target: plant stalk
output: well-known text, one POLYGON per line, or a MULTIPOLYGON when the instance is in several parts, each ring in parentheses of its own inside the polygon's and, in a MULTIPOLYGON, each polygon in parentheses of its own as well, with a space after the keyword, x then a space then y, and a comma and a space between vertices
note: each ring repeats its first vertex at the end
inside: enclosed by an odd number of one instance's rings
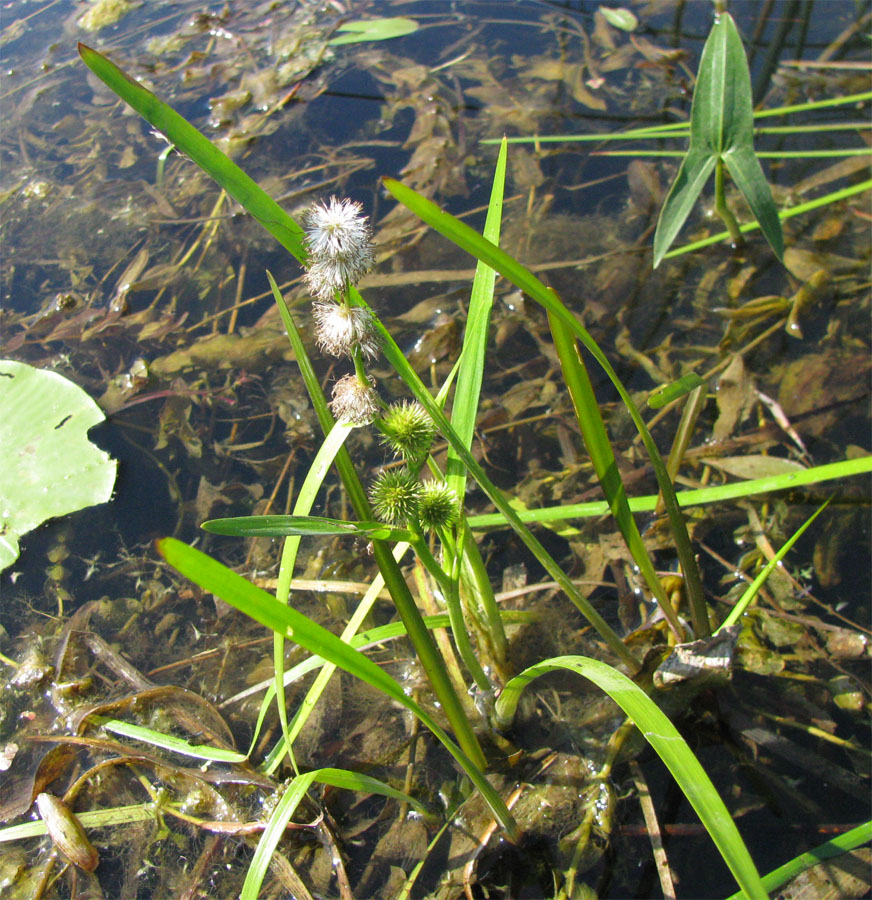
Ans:
POLYGON ((724 165, 722 157, 718 157, 715 169, 715 207, 716 211, 725 224, 730 235, 734 247, 740 246, 745 242, 738 223, 726 202, 724 184, 724 165))
MULTIPOLYGON (((372 543, 374 557, 387 587, 436 696, 462 750, 479 768, 485 769, 487 762, 467 716, 450 680, 445 665, 416 605, 414 599, 392 554, 390 544, 375 539, 372 543)), ((334 422, 316 374, 312 367, 296 325, 272 275, 268 272, 269 281, 321 428, 327 435, 333 426, 334 422)), ((335 463, 358 520, 369 521, 375 519, 365 491, 346 448, 344 446, 336 456, 335 463)))

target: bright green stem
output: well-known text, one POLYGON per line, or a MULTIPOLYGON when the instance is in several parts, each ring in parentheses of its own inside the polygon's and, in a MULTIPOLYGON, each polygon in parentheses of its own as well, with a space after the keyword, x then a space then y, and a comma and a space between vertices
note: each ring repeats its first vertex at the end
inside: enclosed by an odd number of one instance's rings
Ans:
POLYGON ((548 318, 564 379, 570 394, 584 442, 612 513, 631 554, 665 617, 680 641, 684 639, 684 631, 660 581, 629 507, 627 496, 587 370, 579 352, 575 336, 550 312, 548 318))
POLYGON ((506 669, 508 655, 506 634, 487 571, 481 556, 479 547, 464 517, 460 530, 461 556, 461 585, 467 594, 469 606, 474 601, 478 609, 484 617, 484 633, 482 637, 487 640, 494 663, 501 671, 506 669))
MULTIPOLYGON (((330 430, 311 465, 298 494, 293 511, 294 515, 308 515, 326 475, 351 431, 352 427, 341 423, 330 430)), ((285 634, 274 632, 273 647, 276 701, 283 735, 283 746, 289 757, 295 773, 299 774, 292 747, 292 737, 289 730, 284 689, 285 645, 285 634)), ((278 602, 288 606, 293 572, 301 539, 297 534, 284 539, 275 595, 278 602)), ((283 757, 280 752, 273 763, 276 768, 283 757)))
MULTIPOLYGON (((386 585, 437 698, 462 750, 480 768, 485 768, 487 763, 469 720, 453 687, 443 660, 424 622, 398 565, 392 556, 390 544, 375 539, 373 543, 373 554, 386 585)), ((297 328, 274 279, 268 271, 268 277, 302 375, 322 429, 326 434, 333 426, 333 420, 317 376, 312 367, 297 328)), ((347 450, 344 446, 337 455, 335 463, 357 518, 363 521, 372 521, 374 517, 365 491, 347 450)))
POLYGON ((432 554, 423 535, 418 534, 411 542, 416 554, 429 573, 434 577, 441 591, 448 612, 455 645, 464 664, 480 690, 487 692, 491 691, 491 686, 476 656, 469 638, 460 603, 457 578, 449 575, 443 570, 432 554))
POLYGON ((725 224, 734 245, 740 246, 744 240, 740 227, 726 201, 724 186, 724 162, 720 156, 716 162, 715 173, 715 207, 716 211, 725 224))

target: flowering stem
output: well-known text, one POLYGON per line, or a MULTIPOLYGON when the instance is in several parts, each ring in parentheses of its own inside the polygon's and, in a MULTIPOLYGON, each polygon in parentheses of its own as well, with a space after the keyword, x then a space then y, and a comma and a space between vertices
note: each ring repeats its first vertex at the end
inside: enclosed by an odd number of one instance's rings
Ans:
POLYGON ((369 385, 368 377, 363 362, 362 354, 359 348, 355 347, 352 352, 352 358, 358 380, 364 385, 368 387, 369 385))
POLYGON ((469 638, 460 603, 457 578, 453 572, 451 576, 444 571, 432 554, 423 535, 419 531, 410 542, 420 560, 439 586, 448 611, 454 642, 460 656, 480 690, 490 692, 492 687, 477 658, 469 638))
POLYGON ((463 515, 459 532, 459 542, 462 546, 461 558, 462 564, 461 583, 465 589, 466 604, 468 608, 475 604, 475 609, 470 609, 470 613, 477 612, 475 618, 481 621, 481 633, 488 647, 491 658, 502 678, 507 681, 512 675, 508 662, 507 640, 503 624, 487 571, 477 543, 463 515))
MULTIPOLYGON (((376 539, 373 543, 373 555, 412 644, 427 675, 436 696, 462 750, 478 768, 483 769, 488 765, 486 759, 459 698, 453 687, 444 662, 424 621, 400 569, 392 554, 391 545, 376 539)), ((334 423, 317 376, 312 367, 297 327, 272 276, 268 272, 268 277, 309 395, 324 434, 329 433, 334 423)), ((343 447, 336 456, 335 463, 357 518, 362 521, 371 521, 374 517, 367 496, 347 449, 343 447)))

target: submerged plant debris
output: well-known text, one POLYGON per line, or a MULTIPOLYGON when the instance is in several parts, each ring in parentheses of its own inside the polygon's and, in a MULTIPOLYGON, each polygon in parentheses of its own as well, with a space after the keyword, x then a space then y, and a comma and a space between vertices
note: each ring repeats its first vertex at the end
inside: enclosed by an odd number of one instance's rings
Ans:
MULTIPOLYGON (((236 897, 258 840, 292 770, 260 766, 282 733, 274 705, 259 725, 260 703, 272 679, 272 642, 259 627, 172 574, 152 549, 153 538, 173 534, 202 548, 272 590, 280 546, 264 537, 232 542, 198 530, 209 517, 288 512, 321 438, 264 274, 273 271, 328 382, 336 362, 317 353, 301 268, 201 172, 121 104, 77 62, 75 41, 90 41, 195 123, 293 214, 335 194, 359 201, 373 220, 376 264, 360 285, 425 381, 438 389, 457 361, 474 263, 381 192, 377 177, 388 173, 480 228, 498 137, 598 133, 688 118, 690 90, 710 11, 682 24, 677 2, 627 2, 621 28, 596 4, 387 2, 117 3, 23 5, 2 28, 4 126, 0 135, 0 326, 4 356, 61 373, 91 393, 110 419, 90 437, 122 462, 115 503, 42 529, 24 541, 20 564, 3 576, 0 615, 0 879, 5 897, 236 897), (337 44, 345 22, 384 17, 413 19, 418 31, 386 41, 337 44), (120 733, 116 721, 226 753, 210 763, 120 733), (37 798, 62 839, 5 831, 31 822, 37 798)), ((783 268, 758 237, 677 256, 651 271, 651 236, 677 158, 600 156, 608 144, 538 142, 511 146, 501 245, 556 289, 606 351, 624 382, 639 398, 693 370, 710 385, 675 480, 680 487, 699 487, 869 454, 870 191, 786 219, 783 268)), ((640 798, 650 789, 679 896, 724 896, 732 883, 696 818, 611 700, 565 675, 542 678, 492 756, 493 778, 526 834, 517 848, 500 841, 486 807, 405 712, 346 676, 335 675, 293 749, 300 770, 336 765, 378 776, 423 800, 440 824, 413 817, 394 801, 325 787, 302 804, 270 864, 262 896, 395 898, 421 860, 411 897, 648 896, 660 891, 640 798)), ((765 587, 729 643, 732 666, 657 692, 720 789, 762 872, 869 817, 869 483, 860 479, 689 510, 688 525, 718 622, 765 563, 828 496, 836 497, 765 587)), ((498 279, 474 454, 522 510, 600 500, 601 491, 581 442, 544 314, 511 285, 498 279)), ((762 49, 775 26, 746 5, 734 9, 765 109, 869 91, 862 20, 853 3, 814 4, 814 41, 784 50, 770 72, 762 49)), ((649 602, 612 520, 572 518, 539 527, 543 540, 642 659, 649 679, 671 652, 672 636, 649 602)), ((607 655, 591 631, 508 530, 476 535, 509 626, 511 664, 517 670, 555 654, 607 655)), ((759 150, 858 148, 854 157, 769 159, 766 169, 779 208, 812 199, 868 178, 868 102, 808 116, 818 135, 757 137, 759 150)), ((338 632, 376 571, 363 545, 341 536, 305 541, 292 601, 311 618, 338 632)), ((595 385, 629 493, 656 494, 657 486, 629 419, 603 377, 595 385)), ((427 684, 405 641, 387 640, 367 652, 432 711, 427 684)), ((681 616, 686 614, 670 536, 655 516, 639 522, 681 616)), ((374 472, 388 461, 385 449, 362 427, 348 441, 374 472)), ((679 425, 680 407, 646 416, 665 456, 679 425)), ((328 481, 317 514, 342 517, 347 502, 338 481, 328 481)), ((702 208, 689 219, 689 241, 718 232, 719 224, 702 208)), ((440 611, 422 570, 408 575, 425 612, 440 611)), ((406 401, 400 380, 378 379, 386 401, 406 401)), ((305 697, 306 679, 286 687, 289 710, 305 697)), ((369 627, 386 623, 395 610, 378 602, 369 627)), ((483 495, 470 487, 468 509, 491 511, 483 495)), ((305 657, 289 640, 287 666, 305 657)))

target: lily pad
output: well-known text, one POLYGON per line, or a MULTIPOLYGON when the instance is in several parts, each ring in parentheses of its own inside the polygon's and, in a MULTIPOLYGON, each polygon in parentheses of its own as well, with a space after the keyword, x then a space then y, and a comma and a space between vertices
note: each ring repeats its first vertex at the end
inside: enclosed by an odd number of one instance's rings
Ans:
POLYGON ((4 463, 0 471, 0 572, 12 564, 19 556, 19 538, 49 519, 108 501, 111 496, 117 472, 117 463, 87 439, 87 430, 105 419, 102 411, 86 392, 61 375, 9 360, 0 360, 0 445, 3 449, 4 463))

